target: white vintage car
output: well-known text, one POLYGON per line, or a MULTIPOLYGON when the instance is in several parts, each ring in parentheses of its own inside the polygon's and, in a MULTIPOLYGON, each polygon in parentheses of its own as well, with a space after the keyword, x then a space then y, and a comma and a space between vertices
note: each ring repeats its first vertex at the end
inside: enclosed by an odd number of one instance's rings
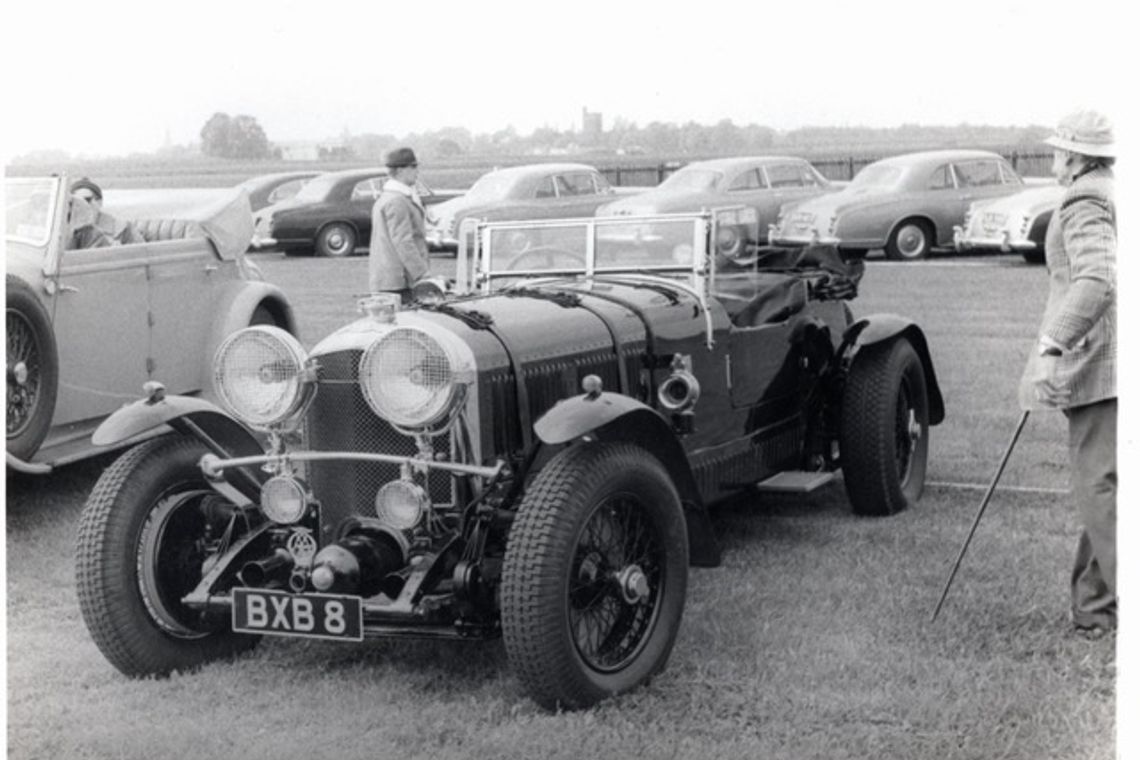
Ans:
POLYGON ((1018 251, 1030 263, 1043 263, 1045 233, 1051 218, 1061 199, 1063 188, 1055 184, 1042 184, 1029 187, 1021 192, 1000 199, 974 202, 969 208, 963 225, 954 227, 954 246, 956 250, 995 250, 1005 252, 1018 251))

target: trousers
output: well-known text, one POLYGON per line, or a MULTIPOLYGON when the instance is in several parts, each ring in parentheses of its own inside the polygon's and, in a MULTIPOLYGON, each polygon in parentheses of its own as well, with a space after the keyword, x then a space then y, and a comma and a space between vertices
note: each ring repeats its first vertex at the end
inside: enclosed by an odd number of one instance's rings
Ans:
POLYGON ((1074 624, 1083 627, 1095 625, 1113 629, 1116 625, 1117 602, 1116 587, 1116 501, 1117 479, 1116 444, 1117 432, 1117 400, 1114 398, 1066 410, 1069 424, 1069 449, 1071 469, 1071 491, 1078 510, 1081 528, 1071 579, 1072 615, 1074 624))

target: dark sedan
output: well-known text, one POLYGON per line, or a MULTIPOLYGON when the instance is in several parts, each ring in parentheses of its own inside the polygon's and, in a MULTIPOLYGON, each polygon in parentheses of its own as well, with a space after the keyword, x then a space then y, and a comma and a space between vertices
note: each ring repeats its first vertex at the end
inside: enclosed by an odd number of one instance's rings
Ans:
POLYGON ((268 206, 255 215, 255 248, 274 247, 288 254, 312 250, 319 256, 343 257, 352 255, 360 243, 367 244, 371 229, 371 209, 389 175, 385 168, 363 168, 324 173, 310 180, 293 198, 268 206))

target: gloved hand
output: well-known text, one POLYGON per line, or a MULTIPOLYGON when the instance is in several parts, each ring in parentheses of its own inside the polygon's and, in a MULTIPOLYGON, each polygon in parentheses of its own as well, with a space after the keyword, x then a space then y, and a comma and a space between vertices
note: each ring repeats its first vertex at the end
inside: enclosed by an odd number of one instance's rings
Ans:
POLYGON ((1037 371, 1033 379, 1034 390, 1037 400, 1050 406, 1063 408, 1068 406, 1071 395, 1071 390, 1066 383, 1061 381, 1058 376, 1060 358, 1052 353, 1041 356, 1037 364, 1037 371))

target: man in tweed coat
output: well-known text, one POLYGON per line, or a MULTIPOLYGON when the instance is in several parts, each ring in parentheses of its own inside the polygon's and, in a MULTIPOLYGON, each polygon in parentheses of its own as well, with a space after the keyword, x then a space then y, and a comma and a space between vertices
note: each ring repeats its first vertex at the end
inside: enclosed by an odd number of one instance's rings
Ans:
POLYGON ((389 153, 386 162, 390 176, 372 210, 372 224, 369 259, 369 286, 372 293, 386 292, 399 294, 404 304, 411 300, 412 286, 429 272, 428 251, 425 236, 425 208, 414 188, 418 174, 418 163, 411 148, 399 148, 389 153))
POLYGON ((1045 255, 1049 278, 1049 295, 1036 346, 1026 367, 1019 393, 1022 409, 1061 409, 1068 419, 1072 493, 1078 507, 1082 529, 1071 582, 1073 624, 1081 635, 1095 639, 1116 628, 1116 433, 1117 411, 1116 369, 1117 355, 1116 314, 1116 225, 1112 168, 1116 151, 1110 122, 1096 111, 1082 110, 1065 117, 1047 143, 1054 147, 1053 173, 1066 190, 1046 232, 1045 255))

